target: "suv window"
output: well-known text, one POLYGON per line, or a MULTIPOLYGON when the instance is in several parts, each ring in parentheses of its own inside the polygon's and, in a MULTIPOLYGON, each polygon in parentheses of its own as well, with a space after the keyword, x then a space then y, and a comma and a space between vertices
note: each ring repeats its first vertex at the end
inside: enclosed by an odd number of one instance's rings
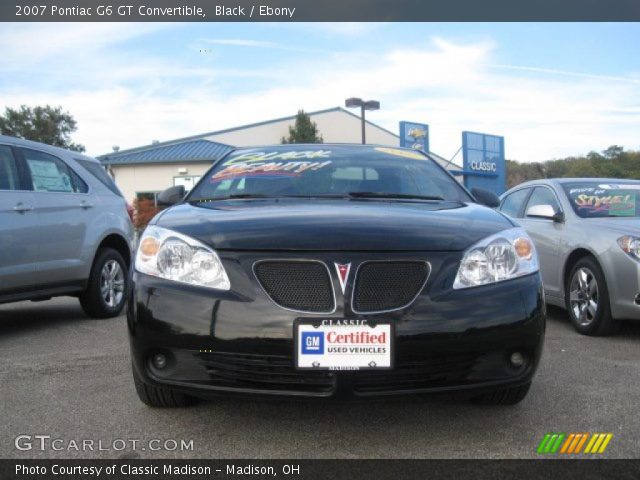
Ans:
POLYGON ((0 190, 20 190, 20 185, 19 176, 16 162, 10 147, 6 146, 0 145, 0 190))
POLYGON ((87 193, 88 189, 87 185, 68 165, 58 158, 46 153, 34 150, 21 148, 21 150, 30 173, 33 189, 35 191, 73 193, 87 193))
POLYGON ((79 164, 93 176, 115 194, 121 197, 124 197, 116 185, 112 178, 99 163, 90 161, 89 160, 79 159, 76 158, 75 161, 79 164))
POLYGON ((529 188, 523 188, 512 193, 506 196, 503 200, 499 208, 500 211, 511 217, 516 218, 520 218, 523 216, 521 214, 523 205, 531 189, 529 188))
POLYGON ((525 212, 530 208, 534 206, 541 205, 551 205, 554 209, 555 213, 560 211, 560 207, 554 194, 549 188, 543 187, 536 187, 533 192, 529 199, 525 212))

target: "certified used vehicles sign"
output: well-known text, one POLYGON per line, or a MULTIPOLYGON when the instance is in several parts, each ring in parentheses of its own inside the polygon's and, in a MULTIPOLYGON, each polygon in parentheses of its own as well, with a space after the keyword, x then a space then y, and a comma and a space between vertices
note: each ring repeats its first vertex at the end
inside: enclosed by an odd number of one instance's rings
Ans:
POLYGON ((296 368, 303 369, 345 370, 376 369, 387 369, 392 367, 392 325, 388 323, 373 323, 367 320, 342 320, 336 319, 319 321, 300 319, 295 323, 296 353, 296 368))

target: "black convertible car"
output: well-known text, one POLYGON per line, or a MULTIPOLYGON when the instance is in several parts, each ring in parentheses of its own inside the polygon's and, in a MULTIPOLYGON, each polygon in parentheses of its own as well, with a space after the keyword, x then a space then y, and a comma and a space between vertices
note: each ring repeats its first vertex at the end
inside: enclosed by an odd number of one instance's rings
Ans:
POLYGON ((226 394, 302 397, 367 397, 461 391, 482 403, 515 404, 526 396, 540 357, 545 329, 545 308, 536 254, 529 236, 502 214, 478 204, 477 198, 492 206, 496 197, 485 191, 468 192, 436 162, 421 152, 389 147, 320 144, 316 145, 283 145, 237 150, 216 162, 186 197, 179 186, 161 193, 160 201, 174 205, 156 216, 140 238, 127 310, 135 385, 141 401, 153 406, 182 406, 199 397, 226 394))

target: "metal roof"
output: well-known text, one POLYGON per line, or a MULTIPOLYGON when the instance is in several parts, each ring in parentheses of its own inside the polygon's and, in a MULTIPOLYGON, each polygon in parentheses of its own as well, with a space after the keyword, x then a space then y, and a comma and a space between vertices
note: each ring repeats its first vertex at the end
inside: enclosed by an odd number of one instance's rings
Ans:
POLYGON ((157 145, 153 145, 121 152, 115 152, 97 157, 103 164, 109 165, 165 163, 177 163, 207 161, 214 161, 219 159, 234 148, 228 145, 202 139, 187 141, 168 144, 157 145))

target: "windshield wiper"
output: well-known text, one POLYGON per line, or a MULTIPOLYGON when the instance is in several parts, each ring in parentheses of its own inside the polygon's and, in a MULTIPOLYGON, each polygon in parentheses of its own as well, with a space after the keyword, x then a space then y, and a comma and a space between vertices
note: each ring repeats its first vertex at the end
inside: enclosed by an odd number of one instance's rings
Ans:
POLYGON ((351 198, 390 199, 407 199, 439 201, 444 201, 444 198, 439 196, 431 196, 393 193, 383 192, 361 191, 355 191, 344 194, 320 194, 316 195, 292 194, 273 195, 254 193, 238 193, 215 197, 190 199, 187 200, 188 203, 203 203, 215 201, 220 201, 236 199, 267 199, 290 198, 303 198, 312 199, 316 198, 321 199, 347 199, 351 198))
POLYGON ((439 196, 423 195, 405 194, 385 192, 359 191, 355 191, 353 192, 349 192, 347 196, 354 198, 373 198, 406 199, 429 200, 440 201, 444 201, 445 199, 439 196))
POLYGON ((211 197, 205 198, 188 199, 188 203, 199 203, 215 201, 221 200, 238 199, 264 198, 276 198, 276 196, 261 194, 236 193, 224 196, 211 197))

